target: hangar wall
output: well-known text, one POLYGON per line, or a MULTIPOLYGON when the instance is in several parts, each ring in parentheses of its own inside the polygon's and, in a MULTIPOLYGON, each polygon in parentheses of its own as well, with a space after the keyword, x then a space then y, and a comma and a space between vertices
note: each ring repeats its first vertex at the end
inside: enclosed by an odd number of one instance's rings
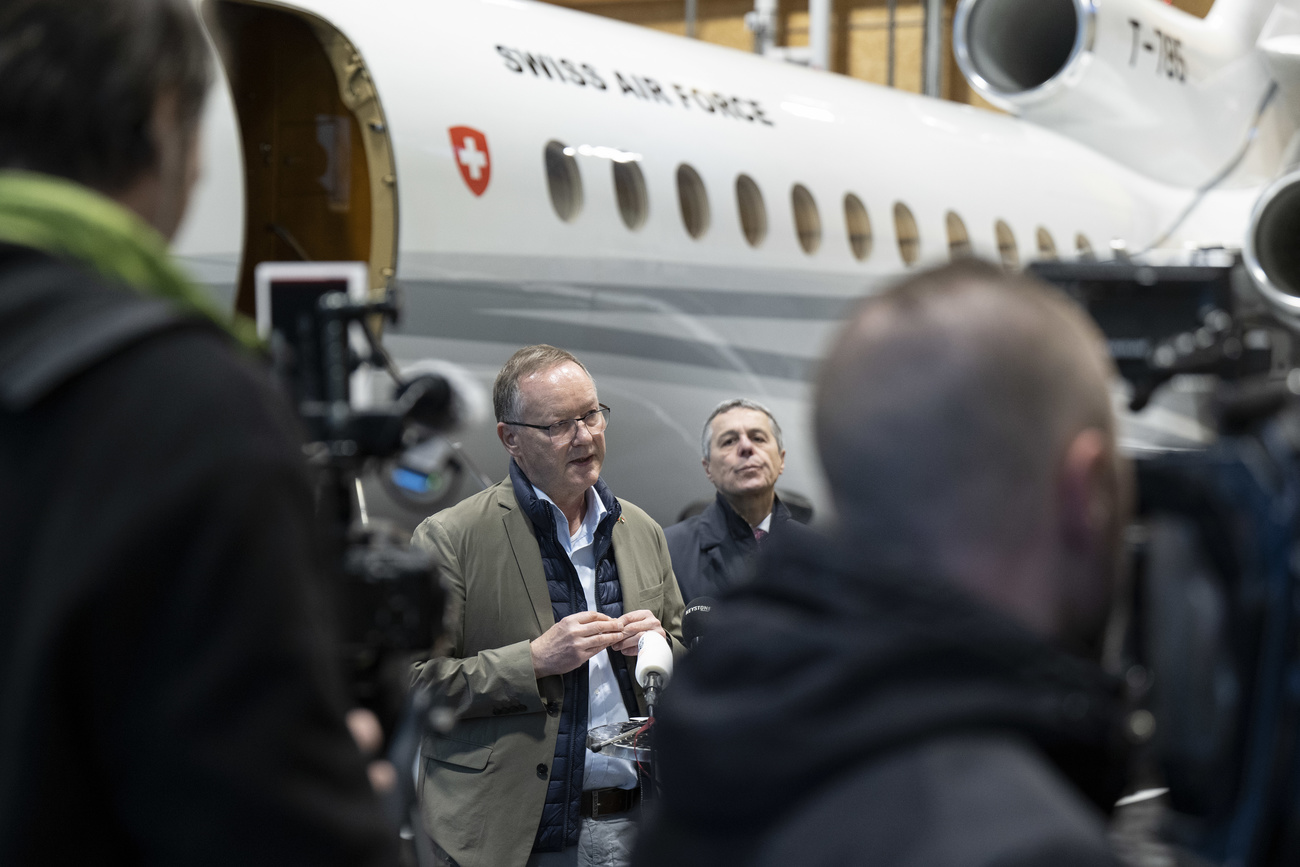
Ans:
MULTIPOLYGON (((830 70, 879 84, 888 83, 888 0, 835 0, 830 70)), ((681 0, 547 0, 560 5, 676 34, 685 34, 685 3, 681 0)), ((895 23, 895 87, 919 93, 922 88, 923 5, 915 0, 897 0, 895 23)), ((744 15, 753 9, 753 0, 697 0, 696 39, 747 51, 753 48, 753 34, 744 25, 744 15)), ((951 48, 951 23, 956 0, 945 0, 943 29, 945 48, 941 93, 946 99, 991 107, 969 88, 956 67, 951 48)), ((783 46, 808 45, 808 0, 783 0, 780 5, 780 26, 776 44, 783 46)), ((1214 0, 1175 0, 1171 4, 1201 18, 1208 12, 1214 0)))

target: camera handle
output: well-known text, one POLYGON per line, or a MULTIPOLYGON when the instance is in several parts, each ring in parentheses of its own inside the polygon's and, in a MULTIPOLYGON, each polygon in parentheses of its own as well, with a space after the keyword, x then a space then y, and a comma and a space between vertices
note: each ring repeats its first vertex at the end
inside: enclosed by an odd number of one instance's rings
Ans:
MULTIPOLYGON (((407 446, 405 435, 410 423, 435 431, 451 428, 455 416, 450 385, 439 377, 425 376, 406 381, 367 320, 379 318, 396 321, 400 310, 396 293, 391 287, 381 301, 358 303, 341 292, 324 293, 316 304, 320 327, 317 344, 322 400, 300 404, 300 414, 319 443, 327 505, 332 498, 332 519, 341 530, 345 550, 355 520, 364 511, 355 500, 359 468, 370 458, 385 458, 399 453, 407 446), (347 335, 353 322, 360 327, 371 352, 359 361, 383 368, 397 385, 397 403, 386 411, 354 411, 350 402, 350 377, 358 362, 347 335)), ((386 756, 396 770, 396 785, 380 798, 389 823, 411 841, 419 867, 435 867, 434 843, 424 829, 413 772, 425 734, 449 732, 454 716, 429 685, 409 690, 393 725, 386 756)), ((402 657, 410 642, 400 641, 380 649, 375 670, 386 669, 385 663, 402 657)), ((361 571, 392 571, 382 558, 361 571)))
POLYGON ((397 785, 382 797, 385 814, 393 826, 402 830, 404 838, 409 833, 417 864, 421 867, 432 867, 436 864, 433 842, 423 825, 415 782, 416 764, 425 732, 444 733, 449 730, 453 716, 450 711, 438 702, 431 684, 411 690, 391 739, 387 757, 396 770, 397 785))

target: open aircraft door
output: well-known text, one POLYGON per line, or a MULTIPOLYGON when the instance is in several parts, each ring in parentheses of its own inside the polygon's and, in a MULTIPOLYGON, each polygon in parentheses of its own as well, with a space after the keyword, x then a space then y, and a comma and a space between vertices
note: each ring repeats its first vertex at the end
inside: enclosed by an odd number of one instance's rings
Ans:
POLYGON ((254 0, 204 0, 201 13, 222 57, 237 118, 244 170, 245 230, 237 289, 236 308, 251 316, 254 312, 253 272, 263 261, 346 260, 368 262, 371 290, 383 288, 396 271, 398 221, 395 161, 383 109, 363 58, 351 42, 330 23, 312 13, 254 0))

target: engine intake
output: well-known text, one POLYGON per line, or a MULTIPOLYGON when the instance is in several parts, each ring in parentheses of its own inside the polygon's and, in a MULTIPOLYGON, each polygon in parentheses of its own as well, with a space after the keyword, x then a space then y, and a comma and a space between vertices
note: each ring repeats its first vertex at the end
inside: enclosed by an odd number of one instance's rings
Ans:
POLYGON ((1245 264, 1265 298, 1289 316, 1300 315, 1300 169, 1280 177, 1268 187, 1257 202, 1251 217, 1243 252, 1245 264))
MULTIPOLYGON (((992 104, 1084 144, 1149 177, 1179 187, 1196 188, 1220 174, 1241 149, 1270 85, 1270 76, 1257 55, 1256 44, 1273 4, 1270 0, 1219 0, 1206 19, 1199 19, 1156 0, 958 0, 953 27, 954 51, 959 67, 973 89, 992 104)), ((1257 168, 1236 174, 1230 183, 1241 186, 1264 184, 1277 165, 1267 155, 1257 168)))
POLYGON ((1060 74, 1090 46, 1091 5, 1077 0, 985 0, 960 4, 954 28, 955 54, 964 75, 989 95, 1008 97, 1022 96, 1045 86, 1060 74))

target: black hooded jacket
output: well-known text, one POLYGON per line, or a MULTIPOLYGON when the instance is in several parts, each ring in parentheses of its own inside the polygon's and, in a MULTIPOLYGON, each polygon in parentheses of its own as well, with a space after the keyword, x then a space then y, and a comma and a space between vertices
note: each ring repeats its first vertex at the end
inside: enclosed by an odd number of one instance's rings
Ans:
POLYGON ((816 543, 807 537, 772 546, 755 579, 715 609, 711 630, 669 684, 656 727, 663 798, 642 833, 636 864, 868 865, 888 867, 1113 865, 1102 819, 1123 785, 1122 713, 1112 684, 1096 666, 1062 652, 947 583, 924 576, 867 569, 849 544, 816 543))
POLYGON ((0 864, 374 865, 396 863, 396 847, 343 722, 345 696, 319 584, 322 561, 295 423, 264 371, 237 355, 216 328, 34 250, 0 244, 0 864))

